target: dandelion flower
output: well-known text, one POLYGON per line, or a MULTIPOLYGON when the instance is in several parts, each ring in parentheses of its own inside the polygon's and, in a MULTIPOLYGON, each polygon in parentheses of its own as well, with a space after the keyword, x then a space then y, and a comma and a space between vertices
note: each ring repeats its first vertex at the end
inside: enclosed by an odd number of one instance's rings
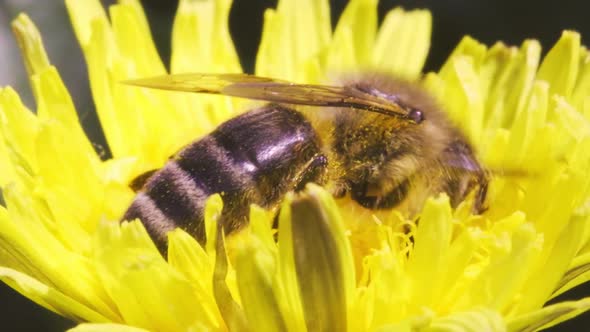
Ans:
MULTIPOLYGON (((580 34, 567 30, 542 60, 539 42, 527 40, 518 48, 497 43, 489 48, 466 36, 438 72, 420 76, 429 45, 431 18, 429 12, 393 9, 377 27, 376 0, 351 0, 332 32, 328 1, 280 0, 277 9, 266 10, 262 40, 256 60, 256 74, 308 83, 324 82, 330 72, 365 69, 377 70, 418 82, 434 95, 477 148, 482 161, 492 169, 525 169, 529 176, 495 176, 491 184, 488 210, 480 216, 471 216, 468 202, 453 210, 445 194, 428 200, 415 223, 394 210, 376 215, 335 199, 320 187, 311 185, 300 195, 289 195, 282 204, 277 241, 271 227, 273 214, 253 206, 248 227, 235 236, 224 237, 215 225, 223 204, 218 195, 208 199, 205 215, 208 242, 203 247, 181 230, 170 232, 168 257, 162 257, 139 221, 117 222, 135 194, 128 187, 129 181, 146 170, 161 167, 171 153, 243 110, 245 102, 218 96, 207 96, 141 89, 120 84, 122 80, 166 74, 150 36, 148 24, 138 0, 125 0, 109 8, 109 18, 98 0, 65 0, 72 22, 86 59, 94 100, 113 158, 101 162, 81 128, 70 96, 44 50, 40 34, 26 15, 18 16, 13 26, 23 54, 38 107, 36 113, 27 110, 11 87, 0 89, 0 181, 7 206, 0 208, 0 279, 41 306, 82 324, 72 331, 162 331, 229 330, 295 331, 338 330, 361 331, 532 331, 557 324, 590 309, 590 298, 547 305, 548 300, 590 279, 589 177, 590 155, 590 53, 580 45, 580 34)), ((227 29, 229 0, 180 1, 172 35, 171 72, 238 72, 242 71, 227 29)))

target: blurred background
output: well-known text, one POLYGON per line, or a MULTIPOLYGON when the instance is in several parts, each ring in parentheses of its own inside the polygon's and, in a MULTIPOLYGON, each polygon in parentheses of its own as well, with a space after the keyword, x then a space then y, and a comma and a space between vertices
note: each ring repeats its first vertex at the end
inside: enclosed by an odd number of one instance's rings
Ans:
MULTIPOLYGON (((461 38, 467 34, 488 45, 500 40, 512 45, 520 45, 525 38, 539 39, 545 51, 557 40, 564 29, 572 29, 581 32, 585 46, 590 44, 590 21, 588 17, 590 2, 583 0, 539 1, 527 0, 516 1, 512 0, 443 0, 381 0, 379 7, 380 19, 391 7, 402 6, 407 9, 418 8, 429 8, 433 14, 433 32, 431 50, 426 66, 425 71, 437 70, 461 38)), ((35 105, 16 43, 11 33, 10 22, 21 12, 26 12, 38 26, 43 36, 46 49, 52 62, 58 69, 73 98, 83 126, 91 140, 103 147, 107 146, 98 123, 90 93, 84 60, 72 30, 63 0, 0 0, 0 86, 10 85, 18 91, 26 105, 35 110, 35 105)), ((41 308, 0 282, 0 322, 2 331, 63 331, 76 324, 41 308)), ((262 16, 265 8, 276 6, 276 0, 235 0, 230 17, 230 29, 245 71, 252 72, 256 48, 260 39, 262 16)), ((176 0, 142 0, 143 4, 150 22, 154 38, 165 64, 170 61, 170 33, 177 4, 176 0)), ((558 326, 551 331, 585 331, 590 329, 590 313, 558 326)), ((590 295, 590 286, 581 286, 561 296, 556 300, 575 299, 590 295)), ((336 22, 347 1, 343 0, 331 0, 332 10, 332 24, 336 22)), ((116 2, 103 0, 105 6, 116 2)))

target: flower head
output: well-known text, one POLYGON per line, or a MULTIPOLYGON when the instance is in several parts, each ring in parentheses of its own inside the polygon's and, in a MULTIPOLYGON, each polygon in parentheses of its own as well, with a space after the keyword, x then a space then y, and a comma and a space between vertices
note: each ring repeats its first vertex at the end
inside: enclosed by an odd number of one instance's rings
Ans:
MULTIPOLYGON (((289 195, 281 206, 278 235, 272 232, 273 213, 253 206, 248 227, 228 238, 215 226, 223 205, 219 195, 209 198, 205 211, 207 242, 203 247, 179 228, 169 234, 168 259, 161 256, 140 221, 117 222, 134 195, 127 183, 141 172, 159 167, 182 146, 213 129, 218 124, 244 110, 245 102, 228 98, 139 89, 121 84, 122 80, 160 75, 166 72, 151 40, 148 24, 138 1, 126 0, 110 7, 110 22, 98 0, 66 0, 71 19, 86 58, 94 100, 113 158, 102 162, 83 133, 69 94, 44 51, 39 32, 25 14, 18 17, 13 24, 25 61, 38 106, 36 115, 25 108, 12 88, 0 89, 0 181, 7 206, 0 208, 0 279, 44 307, 82 323, 75 331, 277 330, 424 331, 470 330, 527 331, 550 326, 590 309, 590 299, 546 305, 546 301, 589 279, 589 182, 586 172, 590 165, 590 55, 575 32, 566 31, 542 61, 538 42, 527 40, 518 48, 497 44, 489 48, 466 36, 438 73, 420 74, 428 50, 431 21, 429 12, 392 9, 378 28, 375 0, 352 0, 332 32, 327 1, 281 0, 276 10, 267 10, 262 40, 256 62, 256 74, 305 83, 325 82, 331 72, 377 70, 418 82, 433 94, 475 145, 482 160, 494 174, 488 197, 489 209, 480 216, 471 215, 468 201, 453 210, 445 194, 429 199, 415 222, 393 210, 374 214, 344 200, 335 200, 319 186, 309 185, 301 195, 289 195)), ((172 72, 241 72, 227 28, 230 0, 180 1, 172 36, 172 72)))

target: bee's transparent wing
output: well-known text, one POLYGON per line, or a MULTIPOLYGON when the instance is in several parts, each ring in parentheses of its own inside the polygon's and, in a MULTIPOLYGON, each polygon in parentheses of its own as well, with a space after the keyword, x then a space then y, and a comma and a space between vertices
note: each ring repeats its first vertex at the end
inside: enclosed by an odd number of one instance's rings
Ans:
POLYGON ((174 74, 128 81, 123 83, 144 87, 169 90, 215 94, 281 103, 314 106, 349 107, 403 118, 418 122, 422 120, 422 114, 418 111, 404 108, 394 101, 367 93, 353 87, 303 84, 298 84, 280 80, 244 74, 174 74))
MULTIPOLYGON (((187 73, 185 74, 176 74, 159 76, 125 81, 122 83, 133 85, 157 89, 203 93, 230 95, 225 93, 223 90, 232 85, 241 84, 258 84, 280 82, 284 84, 288 84, 287 82, 283 82, 273 79, 238 73, 234 74, 230 73, 216 74, 187 73)), ((253 99, 259 99, 261 98, 247 97, 253 99)))

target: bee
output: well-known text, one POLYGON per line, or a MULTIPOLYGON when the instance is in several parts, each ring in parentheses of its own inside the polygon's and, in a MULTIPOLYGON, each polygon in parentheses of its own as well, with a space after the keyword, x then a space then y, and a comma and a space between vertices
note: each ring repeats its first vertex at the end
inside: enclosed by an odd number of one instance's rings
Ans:
POLYGON ((447 193, 454 208, 474 191, 473 212, 483 212, 488 185, 488 174, 478 161, 467 139, 438 106, 432 97, 415 84, 402 81, 383 74, 367 73, 346 79, 338 86, 301 84, 243 74, 177 74, 126 82, 135 85, 153 88, 240 97, 267 102, 221 124, 209 134, 185 146, 159 170, 141 176, 132 184, 139 191, 122 219, 127 220, 139 218, 160 250, 166 252, 168 231, 180 227, 201 242, 205 242, 204 205, 207 197, 218 192, 225 203, 219 220, 226 233, 236 232, 246 224, 250 205, 255 204, 268 209, 274 209, 288 192, 302 190, 307 183, 313 182, 324 186, 337 198, 347 196, 367 209, 388 209, 399 207, 411 214, 419 211, 427 198, 442 192, 447 193))

